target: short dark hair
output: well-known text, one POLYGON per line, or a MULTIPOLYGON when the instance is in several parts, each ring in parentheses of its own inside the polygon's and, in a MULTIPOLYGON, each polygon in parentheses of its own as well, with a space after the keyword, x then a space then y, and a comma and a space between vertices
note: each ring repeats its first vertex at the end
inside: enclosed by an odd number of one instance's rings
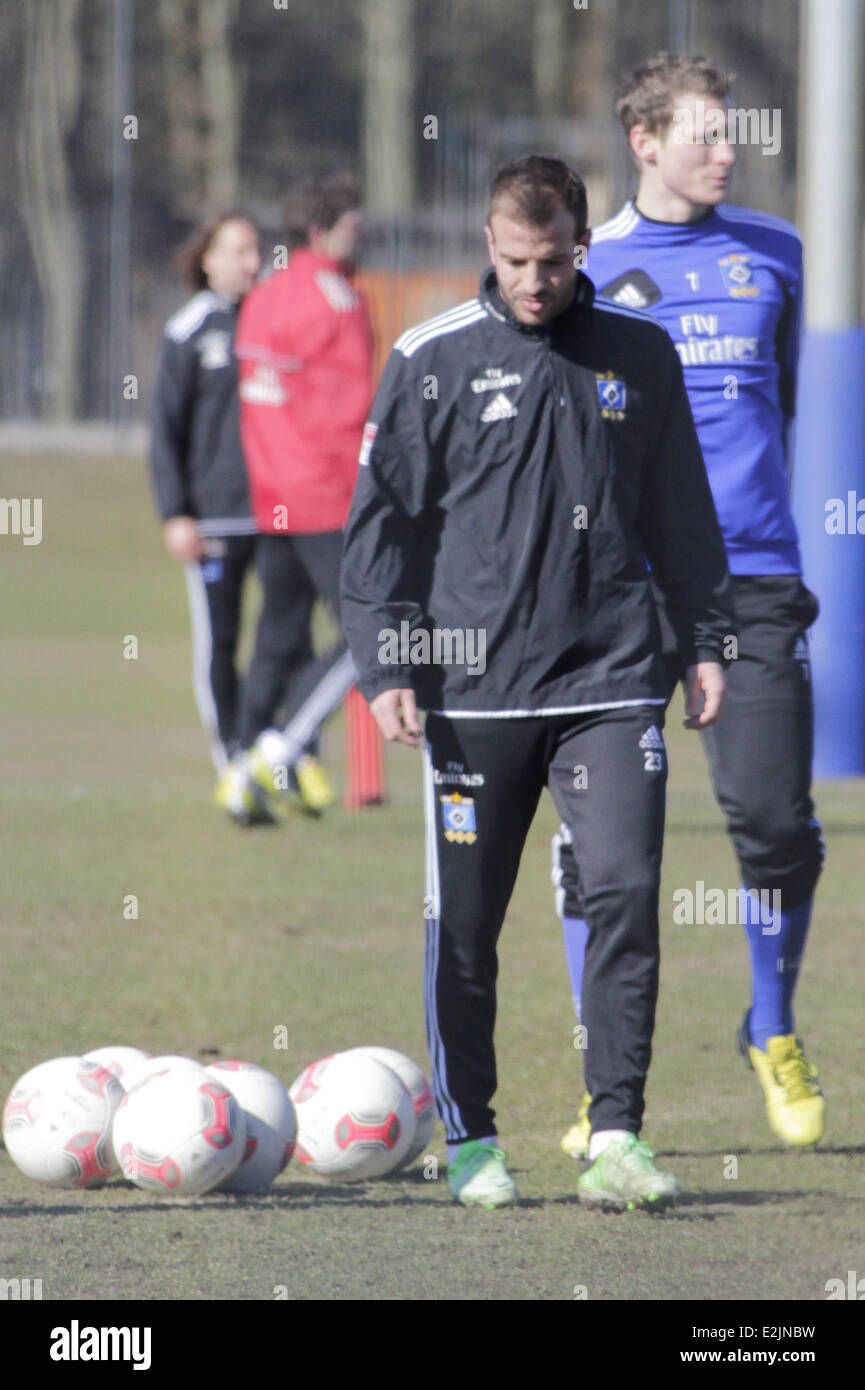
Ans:
POLYGON ((559 159, 540 155, 530 155, 503 167, 496 174, 491 184, 488 217, 493 215, 502 199, 507 198, 514 203, 518 218, 535 227, 543 227, 563 208, 573 214, 576 240, 583 236, 588 224, 588 215, 586 189, 580 175, 559 159))
POLYGON ((666 52, 660 52, 632 70, 626 79, 616 108, 625 130, 628 135, 635 124, 642 124, 651 135, 661 132, 673 121, 677 98, 689 92, 710 96, 720 101, 728 95, 735 74, 701 55, 692 57, 666 52))
POLYGON ((195 291, 207 288, 208 280, 202 266, 202 260, 223 227, 232 222, 244 222, 258 230, 252 217, 240 210, 222 212, 199 223, 187 239, 174 254, 173 264, 184 284, 190 289, 195 291))
POLYGON ((354 178, 348 174, 340 174, 325 178, 312 178, 293 188, 287 198, 285 208, 285 226, 289 244, 292 249, 308 244, 310 230, 314 227, 326 231, 330 230, 345 212, 358 208, 361 204, 360 191, 354 178))

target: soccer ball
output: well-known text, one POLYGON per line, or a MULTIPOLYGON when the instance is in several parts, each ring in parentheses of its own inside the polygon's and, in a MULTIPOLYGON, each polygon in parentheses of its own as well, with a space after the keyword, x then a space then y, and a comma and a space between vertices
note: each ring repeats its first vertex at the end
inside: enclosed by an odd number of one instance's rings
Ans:
POLYGON ((295 1104, 310 1100, 319 1090, 322 1079, 327 1067, 337 1054, 331 1053, 310 1064, 296 1079, 289 1089, 289 1096, 295 1104))
POLYGON ((3 1112, 3 1138, 9 1155, 27 1176, 52 1186, 88 1188, 98 1186, 114 1173, 117 1167, 111 1143, 112 1120, 124 1093, 121 1084, 108 1070, 95 1063, 75 1056, 48 1060, 24 1074, 9 1093, 3 1112))
POLYGON ((219 1185, 238 1168, 244 1153, 246 1129, 243 1111, 231 1092, 202 1067, 183 1058, 184 1065, 160 1069, 137 1081, 121 1101, 115 1116, 113 1134, 115 1152, 125 1177, 140 1187, 163 1194, 200 1195, 219 1185))
POLYGON ((129 1081, 125 1079, 134 1067, 150 1058, 149 1054, 135 1047, 118 1045, 93 1049, 84 1054, 84 1060, 95 1061, 112 1073, 127 1088, 129 1081))
POLYGON ((436 1116, 433 1098, 426 1077, 417 1064, 408 1057, 394 1049, 377 1046, 357 1047, 339 1055, 345 1056, 368 1055, 388 1066, 400 1078, 412 1099, 414 1105, 416 1126, 414 1139, 405 1157, 399 1166, 406 1167, 424 1152, 433 1132, 436 1116))
POLYGON ((297 1126, 294 1107, 282 1082, 270 1072, 252 1063, 227 1059, 213 1064, 205 1070, 229 1089, 243 1110, 246 1124, 245 1150, 239 1168, 219 1185, 221 1190, 240 1192, 264 1190, 286 1167, 293 1152, 297 1126))
POLYGON ((197 1060, 186 1056, 172 1054, 156 1055, 144 1054, 140 1060, 130 1062, 123 1079, 124 1088, 128 1091, 147 1077, 164 1071, 193 1068, 200 1071, 204 1070, 203 1064, 197 1060))
POLYGON ((381 1177, 401 1165, 414 1139, 415 1119, 413 1101, 400 1079, 390 1068, 370 1056, 337 1055, 314 1062, 296 1079, 289 1092, 297 1113, 298 1133, 295 1152, 298 1159, 319 1175, 349 1182, 381 1177))

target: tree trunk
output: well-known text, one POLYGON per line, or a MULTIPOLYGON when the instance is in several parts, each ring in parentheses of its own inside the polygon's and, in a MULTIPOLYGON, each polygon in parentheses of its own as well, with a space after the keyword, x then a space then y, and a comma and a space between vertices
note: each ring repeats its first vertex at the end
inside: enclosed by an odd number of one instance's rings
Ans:
POLYGON ((397 218, 412 213, 414 198, 414 147, 421 133, 414 126, 413 91, 414 83, 413 0, 361 0, 363 29, 364 133, 363 137, 365 205, 374 216, 397 218))
POLYGON ((534 0, 532 63, 536 113, 541 117, 555 117, 561 114, 565 72, 568 56, 566 25, 575 23, 564 8, 561 0, 534 0))
POLYGON ((230 210, 236 198, 238 176, 238 148, 241 114, 238 108, 238 85, 229 45, 229 31, 238 8, 238 0, 199 0, 199 28, 201 60, 201 91, 207 131, 205 162, 205 196, 210 211, 230 210))
POLYGON ((170 182, 173 198, 181 210, 191 216, 199 215, 203 188, 201 164, 201 142, 197 127, 200 108, 199 76, 193 65, 193 36, 188 25, 185 0, 158 0, 158 19, 162 42, 162 82, 168 128, 168 142, 167 157, 171 173, 170 182))
POLYGON ((78 108, 81 56, 78 27, 81 0, 24 0, 24 81, 23 110, 17 145, 19 173, 18 204, 29 240, 42 300, 42 418, 55 421, 73 420, 80 396, 83 298, 85 279, 84 251, 78 210, 74 202, 65 144, 78 108))

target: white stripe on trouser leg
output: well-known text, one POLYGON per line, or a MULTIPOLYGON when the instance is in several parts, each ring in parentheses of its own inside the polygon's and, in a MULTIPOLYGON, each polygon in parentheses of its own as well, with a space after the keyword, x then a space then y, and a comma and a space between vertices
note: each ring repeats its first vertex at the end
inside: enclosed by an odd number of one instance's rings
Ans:
POLYGON ((561 822, 559 830, 552 836, 552 865, 551 880, 555 890, 555 910, 560 919, 563 919, 566 895, 563 883, 562 850, 564 846, 573 844, 570 832, 565 824, 561 822))
POLYGON ((288 767, 292 766, 299 758, 326 718, 339 704, 357 680, 357 671, 350 652, 346 651, 327 672, 286 726, 283 732, 284 743, 280 756, 288 767))
POLYGON ((423 777, 426 847, 426 942, 424 995, 425 999, 428 1047, 432 1064, 433 1089, 440 1113, 450 1137, 466 1133, 458 1107, 449 1093, 448 1088, 444 1047, 438 1024, 436 989, 439 958, 441 905, 436 812, 436 798, 430 747, 426 742, 423 754, 423 777))
POLYGON ((228 764, 227 753, 219 735, 218 716, 211 683, 210 672, 212 657, 212 630, 209 607, 200 563, 190 562, 185 565, 190 611, 193 646, 193 686, 200 717, 207 737, 213 762, 218 772, 222 772, 228 764))

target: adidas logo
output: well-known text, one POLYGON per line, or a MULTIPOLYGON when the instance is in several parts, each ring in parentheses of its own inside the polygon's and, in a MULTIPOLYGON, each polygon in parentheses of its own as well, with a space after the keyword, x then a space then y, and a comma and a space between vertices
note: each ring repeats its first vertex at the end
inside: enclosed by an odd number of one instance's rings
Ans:
POLYGON ((656 725, 652 725, 639 740, 639 747, 644 750, 663 750, 665 745, 661 734, 656 725))
POLYGON ((633 308, 641 308, 647 305, 648 301, 645 295, 631 282, 627 282, 613 296, 614 301, 633 308))
POLYGON ((489 403, 483 411, 480 417, 481 422, 486 423, 513 417, 518 413, 517 409, 503 392, 499 392, 489 403))
POLYGON ((808 661, 809 655, 807 642, 804 637, 798 637, 794 651, 794 659, 798 661, 808 661))

